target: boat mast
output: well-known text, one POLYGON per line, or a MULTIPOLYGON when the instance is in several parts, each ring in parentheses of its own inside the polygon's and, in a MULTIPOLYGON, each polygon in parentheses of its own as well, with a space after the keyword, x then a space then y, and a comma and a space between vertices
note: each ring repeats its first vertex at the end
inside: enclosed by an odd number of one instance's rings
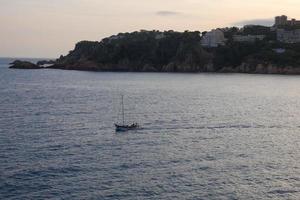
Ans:
POLYGON ((124 107, 123 98, 123 94, 122 96, 122 114, 123 126, 125 125, 124 112, 124 107))

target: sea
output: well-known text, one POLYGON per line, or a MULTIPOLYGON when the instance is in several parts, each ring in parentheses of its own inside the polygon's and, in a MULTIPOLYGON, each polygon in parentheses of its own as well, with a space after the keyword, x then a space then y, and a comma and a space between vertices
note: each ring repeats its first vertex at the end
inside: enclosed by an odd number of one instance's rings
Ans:
MULTIPOLYGON (((9 69, 8 64, 14 59, 2 58, 0 62, 0 199, 10 200, 23 199, 90 199, 113 200, 175 199, 182 200, 214 199, 218 200, 259 199, 300 199, 300 76, 283 75, 231 74, 203 73, 124 73, 69 71, 52 69, 36 70, 9 69), (124 95, 125 118, 126 122, 138 122, 142 127, 138 130, 115 133, 114 123, 119 122, 121 95, 124 95)), ((28 59, 35 62, 39 59, 28 59)))

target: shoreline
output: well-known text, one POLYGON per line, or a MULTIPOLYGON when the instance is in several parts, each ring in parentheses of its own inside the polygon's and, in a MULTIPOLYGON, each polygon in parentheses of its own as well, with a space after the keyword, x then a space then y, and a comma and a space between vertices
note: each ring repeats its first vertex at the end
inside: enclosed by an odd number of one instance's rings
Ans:
POLYGON ((265 73, 245 72, 228 72, 216 71, 196 72, 167 72, 163 71, 159 72, 143 71, 129 71, 105 70, 88 70, 70 69, 52 68, 48 67, 33 69, 27 69, 6 67, 9 69, 16 70, 56 70, 71 71, 86 72, 105 73, 124 73, 147 74, 191 74, 195 75, 204 74, 209 74, 214 75, 212 74, 222 75, 226 74, 231 75, 239 74, 256 75, 273 75, 292 76, 299 76, 300 74, 300 73, 265 73))

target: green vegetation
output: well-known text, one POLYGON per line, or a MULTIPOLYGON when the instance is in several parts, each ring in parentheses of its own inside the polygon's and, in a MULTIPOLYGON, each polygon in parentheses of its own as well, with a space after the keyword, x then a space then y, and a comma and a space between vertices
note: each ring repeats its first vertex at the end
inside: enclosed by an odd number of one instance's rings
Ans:
POLYGON ((287 66, 300 67, 300 44, 288 44, 278 43, 274 43, 270 45, 269 44, 268 48, 263 48, 261 51, 254 54, 254 58, 258 60, 264 60, 262 61, 273 63, 279 66, 287 66), (272 50, 276 48, 281 48, 287 50, 283 53, 277 54, 274 50, 272 50))
MULTIPOLYGON (((191 32, 187 31, 183 32, 167 31, 163 32, 155 31, 143 31, 128 33, 121 33, 117 35, 106 38, 99 42, 83 41, 76 44, 75 49, 71 51, 67 56, 63 56, 57 60, 53 68, 84 70, 117 71, 143 71, 166 72, 194 72, 217 71, 224 71, 224 68, 229 69, 234 72, 257 72, 256 66, 261 65, 265 66, 270 65, 283 67, 288 66, 296 67, 300 66, 300 44, 283 44, 276 41, 276 32, 269 27, 250 25, 241 29, 234 27, 222 29, 227 40, 225 46, 220 46, 216 48, 203 48, 201 45, 201 34, 197 31, 191 32), (232 39, 234 35, 266 35, 265 39, 252 42, 236 42, 232 39), (275 51, 279 48, 285 49, 285 52, 279 53, 275 51), (249 66, 246 71, 240 67, 245 65, 249 66)), ((206 34, 203 31, 202 35, 206 34)))
POLYGON ((186 71, 188 72, 201 71, 206 63, 208 63, 211 58, 209 54, 202 49, 200 42, 201 39, 200 32, 183 32, 183 33, 171 31, 162 32, 154 31, 140 31, 142 32, 124 33, 104 39, 100 42, 95 42, 83 41, 78 43, 73 51, 70 52, 68 56, 60 58, 58 63, 66 64, 75 63, 79 60, 90 60, 99 63, 99 68, 104 65, 109 65, 112 67, 107 70, 132 71, 186 71), (148 69, 144 69, 146 65, 148 69))

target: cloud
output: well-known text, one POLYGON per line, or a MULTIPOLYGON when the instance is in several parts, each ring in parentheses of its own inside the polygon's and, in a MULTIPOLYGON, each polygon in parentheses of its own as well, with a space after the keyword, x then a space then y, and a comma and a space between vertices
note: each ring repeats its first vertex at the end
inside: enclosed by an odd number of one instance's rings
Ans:
POLYGON ((271 19, 257 19, 247 20, 235 22, 231 25, 237 26, 252 25, 256 25, 271 26, 274 24, 274 19, 270 18, 271 19))
POLYGON ((162 10, 164 11, 160 11, 156 12, 156 15, 163 16, 171 16, 180 15, 181 13, 180 12, 172 11, 162 10))

